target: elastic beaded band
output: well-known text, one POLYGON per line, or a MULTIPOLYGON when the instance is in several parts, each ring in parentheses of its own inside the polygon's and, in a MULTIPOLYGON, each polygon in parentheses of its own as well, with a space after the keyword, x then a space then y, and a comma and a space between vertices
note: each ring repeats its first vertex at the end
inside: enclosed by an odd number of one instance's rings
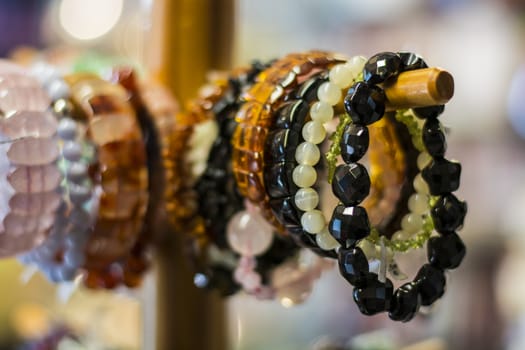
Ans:
POLYGON ((263 172, 263 152, 266 138, 269 130, 274 122, 273 113, 279 106, 283 99, 290 90, 320 70, 327 68, 339 62, 333 55, 323 52, 314 51, 304 54, 292 54, 276 61, 273 65, 258 76, 258 82, 243 96, 246 101, 237 114, 236 119, 239 123, 235 131, 233 139, 233 168, 240 193, 259 207, 264 217, 280 232, 284 232, 284 228, 279 223, 273 214, 270 208, 264 185, 263 172))
POLYGON ((86 264, 87 273, 84 283, 91 288, 112 288, 121 283, 123 278, 121 269, 113 268, 115 263, 125 258, 134 245, 141 230, 148 200, 148 174, 146 166, 146 156, 140 128, 126 92, 122 87, 108 83, 92 75, 78 75, 66 77, 71 90, 72 99, 87 126, 87 131, 97 147, 100 173, 97 183, 102 191, 98 213, 98 217, 86 249, 86 264))
POLYGON ((0 256, 5 257, 25 252, 42 243, 52 226, 60 201, 57 192, 61 179, 56 162, 59 152, 56 142, 56 119, 47 110, 50 103, 50 99, 37 81, 19 66, 0 60, 0 92, 0 109, 2 113, 0 120, 0 180, 3 190, 0 206, 1 233, 0 238, 0 256), (43 204, 49 199, 49 207, 43 204))
POLYGON ((94 161, 95 152, 93 146, 83 137, 84 131, 76 121, 71 118, 71 107, 67 100, 69 96, 69 89, 66 83, 61 79, 52 74, 50 80, 42 82, 53 101, 53 111, 59 120, 57 132, 60 150, 59 168, 63 177, 61 184, 62 201, 49 236, 42 244, 29 253, 21 257, 24 262, 37 264, 48 279, 54 282, 71 281, 84 263, 84 250, 86 242, 89 238, 90 228, 95 219, 94 202, 98 201, 93 191, 92 183, 87 172, 89 167, 94 161))
MULTIPOLYGON (((361 165, 355 162, 361 157, 342 157, 350 159, 351 163, 338 167, 347 171, 345 185, 341 184, 341 177, 334 176, 334 182, 338 181, 342 191, 335 191, 336 196, 344 203, 337 206, 330 223, 330 231, 343 245, 339 251, 339 265, 341 273, 354 287, 354 298, 361 312, 369 315, 388 310, 392 320, 408 321, 415 315, 421 305, 430 305, 444 293, 445 281, 443 270, 457 267, 465 254, 465 247, 456 234, 430 239, 429 244, 429 264, 424 265, 419 271, 414 282, 404 284, 394 294, 392 282, 380 270, 380 275, 370 272, 367 258, 361 249, 356 245, 370 234, 371 229, 365 209, 358 205, 368 193, 370 185, 367 170, 361 165)), ((426 66, 420 58, 412 54, 383 53, 373 56, 367 63, 363 71, 364 82, 355 84, 350 90, 345 100, 345 106, 354 124, 364 127, 381 119, 384 112, 385 99, 383 91, 374 84, 383 83, 403 70, 416 69, 426 66)), ((436 138, 444 141, 444 135, 432 128, 432 137, 423 137, 427 151, 439 149, 436 159, 423 169, 423 176, 429 183, 432 195, 443 195, 440 199, 452 199, 451 192, 459 187, 460 164, 446 161, 442 156, 444 152, 444 144, 437 148, 436 138)), ((455 230, 462 224, 466 209, 465 204, 456 200, 454 206, 447 205, 446 214, 432 216, 445 219, 451 225, 445 228, 455 230)), ((444 207, 436 205, 432 209, 433 213, 444 207)), ((357 138, 356 142, 361 145, 367 143, 357 138)), ((423 186, 416 180, 416 189, 423 186)), ((418 212, 419 205, 410 205, 418 212)), ((434 110, 428 107, 425 111, 434 110)))
POLYGON ((143 275, 151 264, 148 249, 154 238, 154 233, 173 234, 172 227, 166 227, 167 220, 165 208, 167 203, 172 201, 173 192, 168 190, 168 183, 174 180, 173 162, 171 162, 173 142, 172 136, 174 129, 175 115, 179 109, 177 102, 166 89, 159 85, 149 83, 145 85, 138 82, 134 70, 125 66, 114 70, 112 80, 123 86, 130 93, 130 101, 134 107, 143 133, 148 156, 147 163, 149 176, 148 181, 148 187, 149 199, 143 227, 135 243, 122 263, 123 277, 123 283, 128 287, 136 287, 141 284, 143 275))

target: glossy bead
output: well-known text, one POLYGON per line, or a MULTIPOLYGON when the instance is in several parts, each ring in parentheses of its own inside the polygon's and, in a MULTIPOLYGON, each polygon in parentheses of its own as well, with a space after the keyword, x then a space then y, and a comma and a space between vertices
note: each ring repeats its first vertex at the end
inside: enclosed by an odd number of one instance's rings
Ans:
POLYGON ((345 127, 340 143, 341 152, 341 156, 346 163, 350 163, 355 162, 361 159, 366 153, 368 149, 369 145, 369 131, 367 127, 351 123, 345 127))
POLYGON ((397 230, 392 236, 392 240, 395 240, 404 241, 408 239, 413 235, 403 230, 397 230))
POLYGON ((420 193, 416 193, 412 195, 411 195, 408 202, 408 207, 409 209, 412 213, 421 215, 424 214, 429 211, 429 200, 428 196, 420 193))
POLYGON ((79 161, 82 155, 82 147, 79 143, 72 141, 65 141, 62 149, 62 153, 65 159, 74 162, 79 161))
POLYGON ((340 274, 351 284, 355 286, 355 285, 359 283, 361 279, 365 278, 369 271, 369 267, 367 258, 363 252, 360 248, 356 247, 357 248, 350 249, 340 248, 338 254, 338 262, 340 274))
POLYGON ((313 104, 310 108, 310 116, 313 121, 316 121, 322 123, 326 123, 332 120, 334 115, 334 111, 332 106, 331 105, 327 103, 322 101, 318 101, 313 104))
POLYGON ((431 214, 436 231, 444 234, 455 231, 463 226, 464 219, 467 211, 467 206, 466 202, 460 200, 452 194, 448 194, 440 197, 431 210, 431 214))
MULTIPOLYGON (((297 91, 295 95, 296 98, 309 102, 313 101, 314 99, 318 99, 319 91, 320 87, 328 80, 325 77, 325 73, 320 76, 315 76, 302 84, 297 91)), ((329 90, 324 92, 330 94, 329 90)), ((330 89, 330 87, 327 88, 330 89)))
POLYGON ((367 58, 363 56, 352 56, 349 61, 345 63, 345 64, 355 77, 362 73, 364 67, 367 61, 367 58))
POLYGON ((406 71, 420 69, 427 68, 428 66, 420 55, 410 52, 398 52, 398 54, 401 60, 401 71, 406 71))
POLYGON ((422 135, 422 139, 426 149, 428 153, 434 157, 443 157, 446 151, 447 146, 444 132, 440 123, 436 118, 430 118, 432 119, 427 119, 423 127, 422 135))
POLYGON ((304 124, 306 118, 308 114, 309 108, 308 104, 302 100, 298 100, 291 102, 284 102, 281 106, 277 111, 277 117, 275 125, 276 129, 292 129, 297 132, 300 132, 304 124))
POLYGON ((316 190, 309 188, 301 188, 295 193, 294 199, 296 206, 301 210, 305 211, 309 211, 315 209, 319 203, 319 196, 316 190))
POLYGON ((315 239, 317 244, 321 249, 326 250, 331 250, 336 248, 340 245, 339 244, 333 237, 328 230, 324 230, 319 233, 319 234, 315 235, 315 239))
POLYGON ((420 215, 412 213, 405 215, 402 220, 401 223, 402 230, 409 234, 413 234, 418 232, 422 229, 423 223, 423 221, 421 215, 420 215))
POLYGON ((315 183, 317 179, 317 174, 315 170, 312 166, 308 165, 299 165, 294 169, 292 174, 294 183, 298 186, 302 188, 312 187, 315 183))
POLYGON ((364 166, 358 163, 353 163, 349 164, 337 165, 332 182, 332 189, 337 198, 347 207, 354 206, 362 202, 369 194, 371 185, 370 178, 366 169, 364 166))
POLYGON ((385 102, 386 98, 383 90, 376 86, 361 82, 358 82, 350 88, 344 100, 345 109, 354 123, 362 125, 369 125, 381 119, 385 111, 385 102))
POLYGON ((436 106, 422 107, 418 108, 414 108, 412 109, 417 118, 423 119, 432 118, 436 118, 441 114, 444 112, 445 105, 438 105, 436 106))
POLYGON ((312 234, 316 234, 321 232, 326 225, 325 218, 323 214, 320 210, 314 210, 309 211, 305 212, 301 217, 301 224, 304 230, 312 234))
POLYGON ((73 140, 76 138, 77 134, 77 125, 75 121, 69 118, 64 118, 62 119, 61 119, 58 125, 57 132, 58 136, 63 139, 68 140, 73 140))
POLYGON ((461 165, 457 162, 450 161, 445 159, 435 159, 422 171, 422 175, 428 185, 432 195, 437 195, 444 194, 456 191, 460 185, 461 165))
POLYGON ((340 88, 336 85, 330 82, 324 82, 319 88, 317 94, 319 100, 327 103, 331 105, 336 105, 340 101, 342 97, 342 93, 340 88))
POLYGON ((389 310, 391 304, 393 293, 393 287, 392 282, 388 279, 383 283, 378 280, 377 274, 369 273, 362 280, 359 287, 354 288, 353 297, 361 313, 368 315, 372 315, 389 310))
POLYGON ((413 186, 417 193, 421 194, 428 195, 430 191, 427 183, 424 178, 423 178, 421 173, 418 173, 414 178, 413 182, 413 186))
POLYGON ((389 78, 399 73, 402 63, 401 59, 396 53, 388 52, 384 52, 375 55, 370 58, 365 65, 363 71, 363 77, 364 81, 373 84, 377 84, 381 83, 385 81, 389 78))
POLYGON ((314 121, 308 121, 304 126, 302 130, 302 135, 305 141, 310 142, 314 144, 318 144, 324 141, 326 134, 326 130, 321 122, 314 121))
POLYGON ((312 165, 311 166, 315 165, 319 162, 320 156, 320 151, 318 147, 314 144, 309 142, 303 142, 296 148, 295 159, 300 164, 312 165))
POLYGON ((330 70, 329 74, 329 78, 330 82, 336 85, 341 89, 348 87, 354 79, 352 72, 349 67, 344 64, 340 64, 335 66, 330 70))
POLYGON ((364 240, 364 239, 359 242, 357 246, 361 249, 367 258, 369 260, 374 259, 376 256, 376 249, 375 245, 367 240, 364 240))
POLYGON ((54 80, 47 84, 46 86, 46 90, 53 101, 55 101, 59 99, 64 99, 69 97, 69 86, 61 79, 54 79, 54 80))
POLYGON ((301 136, 295 131, 288 129, 280 129, 269 133, 267 139, 264 155, 264 163, 268 165, 283 162, 289 162, 294 161, 296 149, 293 145, 298 145, 301 136))
POLYGON ((273 238, 273 231, 272 227, 256 214, 246 211, 242 211, 235 214, 231 219, 227 227, 227 240, 233 250, 238 253, 245 256, 253 256, 258 255, 266 251, 271 245, 273 238))
POLYGON ((280 198, 289 196, 297 191, 297 187, 293 180, 293 172, 295 168, 294 164, 288 163, 279 163, 269 167, 267 167, 264 172, 264 177, 266 188, 267 194, 272 198, 280 198))
POLYGON ((418 157, 417 160, 417 165, 419 170, 421 170, 425 168, 432 160, 432 156, 427 152, 421 152, 418 157))
POLYGON ((288 198, 276 199, 270 199, 270 206, 273 213, 282 224, 286 226, 292 225, 298 227, 301 225, 300 220, 300 216, 302 215, 295 205, 293 196, 288 198))
POLYGON ((333 237, 344 247, 350 247, 358 241, 366 237, 370 234, 370 224, 366 210, 362 207, 357 206, 355 207, 346 207, 343 205, 338 205, 334 210, 332 217, 329 224, 329 230, 333 237))
POLYGON ((418 286, 421 297, 421 304, 425 306, 429 306, 442 296, 444 294, 446 285, 446 278, 444 274, 444 271, 429 264, 426 264, 421 267, 416 276, 415 280, 418 286))
POLYGON ((88 173, 88 168, 86 164, 78 162, 74 162, 69 165, 67 169, 67 178, 74 182, 79 183, 83 182, 87 177, 88 173))
POLYGON ((389 316, 391 320, 406 322, 411 320, 415 316, 419 309, 421 304, 421 297, 419 294, 418 285, 412 282, 411 283, 407 283, 398 288, 394 294, 390 311, 389 312, 389 316))
POLYGON ((429 259, 430 264, 441 269, 453 269, 458 267, 461 263, 466 253, 466 248, 460 237, 455 233, 451 233, 444 236, 434 237, 430 238, 427 245, 428 261, 429 259))

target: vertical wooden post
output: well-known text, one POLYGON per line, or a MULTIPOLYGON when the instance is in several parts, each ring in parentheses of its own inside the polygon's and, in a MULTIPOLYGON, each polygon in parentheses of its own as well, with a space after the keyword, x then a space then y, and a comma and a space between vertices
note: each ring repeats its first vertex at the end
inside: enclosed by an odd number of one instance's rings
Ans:
MULTIPOLYGON (((150 45, 152 50, 158 50, 148 57, 149 72, 169 87, 182 105, 184 101, 196 95, 196 91, 205 81, 205 75, 211 69, 221 69, 230 68, 233 38, 234 0, 156 0, 153 11, 153 25, 150 45)), ((157 309, 156 350, 203 349, 221 350, 226 348, 226 321, 223 301, 213 294, 200 291, 192 283, 192 274, 189 270, 182 254, 182 236, 165 235, 156 250, 157 268, 157 309)))

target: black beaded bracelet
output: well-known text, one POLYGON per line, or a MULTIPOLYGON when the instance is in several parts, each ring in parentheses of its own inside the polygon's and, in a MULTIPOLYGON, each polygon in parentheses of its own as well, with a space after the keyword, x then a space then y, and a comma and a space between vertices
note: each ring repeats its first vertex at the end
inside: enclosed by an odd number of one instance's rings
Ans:
POLYGON ((443 295, 446 282, 444 270, 456 268, 461 262, 465 254, 465 246, 455 231, 462 226, 466 211, 466 204, 450 193, 458 189, 461 167, 459 163, 448 161, 443 157, 446 149, 445 137, 436 118, 443 110, 443 106, 437 106, 414 109, 414 113, 419 117, 426 118, 422 137, 425 148, 432 157, 432 161, 422 171, 423 178, 427 182, 432 196, 438 196, 430 211, 435 228, 440 235, 432 238, 428 241, 428 263, 419 270, 413 282, 404 284, 394 292, 393 283, 387 278, 381 281, 378 274, 370 272, 367 257, 357 244, 370 235, 371 229, 366 210, 359 205, 370 192, 370 179, 366 168, 357 162, 365 153, 368 147, 367 126, 381 119, 384 115, 386 98, 382 89, 377 85, 393 78, 403 71, 427 67, 419 56, 409 53, 382 53, 372 57, 365 66, 363 73, 364 82, 360 82, 351 87, 345 99, 345 108, 353 123, 345 131, 350 135, 342 139, 350 147, 342 147, 342 156, 347 164, 341 165, 336 169, 333 181, 334 193, 342 203, 336 207, 329 225, 330 232, 342 245, 339 251, 339 262, 340 272, 347 281, 355 287, 353 296, 361 312, 368 315, 388 311, 391 319, 405 322, 413 318, 421 305, 430 305, 443 295))
MULTIPOLYGON (((235 115, 242 102, 240 97, 245 88, 253 84, 257 75, 272 63, 266 64, 254 62, 249 70, 229 79, 227 88, 222 98, 213 106, 212 111, 218 124, 219 134, 212 147, 209 154, 206 169, 195 185, 198 196, 199 212, 203 218, 209 241, 220 250, 226 251, 230 258, 237 259, 237 254, 230 252, 226 238, 226 232, 227 224, 236 213, 244 209, 244 200, 238 191, 233 174, 231 164, 231 158, 232 152, 231 139, 236 126, 235 115)), ((233 278, 233 265, 223 261, 205 263, 199 263, 195 279, 197 287, 216 289, 224 296, 232 295, 238 291, 240 286, 233 278)), ((275 235, 273 242, 267 252, 256 258, 257 263, 256 270, 263 278, 263 283, 268 282, 269 272, 296 252, 297 248, 293 243, 281 236, 275 235)))
MULTIPOLYGON (((301 217, 304 212, 297 207, 294 200, 295 195, 299 189, 293 180, 293 171, 298 164, 296 160, 296 149, 304 140, 301 131, 308 118, 310 104, 316 99, 319 86, 327 81, 327 72, 323 72, 311 78, 302 84, 288 96, 285 103, 276 111, 277 117, 274 127, 268 136, 265 147, 264 172, 264 181, 270 201, 270 207, 277 218, 299 246, 310 249, 320 256, 336 258, 337 254, 332 250, 322 250, 316 242, 315 235, 306 232, 301 225, 301 217)), ((317 170, 322 167, 322 163, 318 163, 317 170)))

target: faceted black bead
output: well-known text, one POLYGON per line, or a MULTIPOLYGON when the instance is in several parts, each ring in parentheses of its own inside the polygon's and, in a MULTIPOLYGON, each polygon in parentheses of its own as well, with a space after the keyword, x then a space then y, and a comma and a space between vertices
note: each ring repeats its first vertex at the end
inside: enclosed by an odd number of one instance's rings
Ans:
POLYGON ((443 105, 438 105, 436 106, 423 107, 417 108, 413 108, 413 110, 416 116, 417 117, 421 119, 436 118, 441 114, 444 112, 445 106, 443 105))
POLYGON ((369 266, 368 261, 364 253, 360 248, 356 247, 357 248, 350 249, 340 248, 338 255, 339 270, 341 275, 351 284, 355 286, 358 285, 361 280, 364 279, 369 271, 369 266))
POLYGON ((402 64, 401 67, 401 71, 406 71, 420 69, 427 68, 428 66, 421 56, 417 54, 410 52, 398 52, 398 54, 401 59, 402 64))
POLYGON ((419 293, 418 284, 411 282, 405 284, 398 288, 398 289, 394 294, 390 311, 389 316, 392 320, 397 321, 408 322, 415 316, 419 309, 421 304, 421 297, 419 293))
POLYGON ((383 90, 379 87, 362 82, 358 82, 349 89, 344 101, 345 109, 354 123, 361 125, 369 125, 381 119, 385 111, 385 102, 386 98, 383 90))
POLYGON ((346 163, 350 163, 355 162, 362 158, 366 153, 368 149, 369 145, 369 131, 367 127, 351 123, 345 127, 342 138, 340 142, 341 156, 346 163))
POLYGON ((446 151, 447 146, 446 141, 445 135, 440 123, 436 118, 426 119, 426 121, 423 128, 422 139, 426 149, 431 156, 436 157, 443 157, 446 151))
POLYGON ((364 81, 373 84, 377 84, 381 83, 385 81, 389 78, 399 73, 402 63, 400 56, 395 53, 389 52, 385 52, 374 55, 370 58, 365 65, 363 71, 363 77, 364 81))
POLYGON ((418 286, 421 297, 421 304, 425 306, 429 306, 442 296, 444 294, 446 285, 446 278, 442 269, 440 269, 429 264, 424 264, 420 269, 416 276, 415 280, 418 286))
POLYGON ((271 199, 269 203, 272 211, 280 223, 286 226, 291 225, 301 226, 301 211, 295 206, 294 201, 294 197, 286 197, 288 198, 276 199, 271 199))
POLYGON ((332 189, 337 198, 347 207, 354 206, 363 201, 369 195, 371 183, 369 175, 365 167, 358 163, 353 163, 349 164, 344 164, 337 166, 332 181, 332 189))
POLYGON ((301 99, 305 100, 309 102, 317 98, 317 91, 320 85, 321 85, 328 80, 325 76, 317 76, 305 82, 300 86, 295 95, 295 99, 301 99))
POLYGON ((466 248, 460 237, 455 232, 444 236, 432 237, 428 242, 427 248, 428 258, 430 264, 441 269, 453 269, 458 267, 461 263, 466 253, 466 248))
POLYGON ((293 171, 296 165, 292 163, 286 163, 282 162, 269 167, 266 167, 264 173, 264 179, 267 191, 269 197, 273 199, 277 198, 281 198, 290 196, 298 190, 297 186, 294 182, 292 176, 293 171))
POLYGON ((353 297, 362 314, 368 315, 372 315, 389 310, 390 310, 393 293, 393 287, 392 282, 388 279, 383 283, 378 280, 377 274, 373 273, 368 273, 359 287, 354 288, 353 297))
POLYGON ((455 231, 463 226, 464 219, 467 212, 467 206, 466 202, 460 200, 452 194, 447 194, 440 197, 431 210, 431 214, 436 231, 444 234, 455 231))
POLYGON ((299 134, 301 133, 304 124, 309 111, 309 107, 308 104, 301 100, 295 100, 297 101, 284 102, 277 111, 277 117, 275 125, 275 129, 291 129, 295 131, 299 134))
POLYGON ((343 205, 338 205, 334 210, 332 217, 329 224, 329 230, 333 237, 344 247, 351 247, 358 241, 366 237, 370 234, 370 224, 366 210, 362 207, 358 206, 354 207, 346 207, 343 205))
POLYGON ((271 165, 282 162, 295 162, 295 156, 296 148, 299 143, 300 137, 299 133, 292 130, 284 129, 271 131, 268 135, 264 155, 264 164, 271 165))
POLYGON ((449 193, 455 191, 459 188, 460 183, 461 167, 460 163, 451 161, 444 159, 434 159, 429 165, 422 170, 422 175, 428 185, 432 195, 439 195, 449 193))

